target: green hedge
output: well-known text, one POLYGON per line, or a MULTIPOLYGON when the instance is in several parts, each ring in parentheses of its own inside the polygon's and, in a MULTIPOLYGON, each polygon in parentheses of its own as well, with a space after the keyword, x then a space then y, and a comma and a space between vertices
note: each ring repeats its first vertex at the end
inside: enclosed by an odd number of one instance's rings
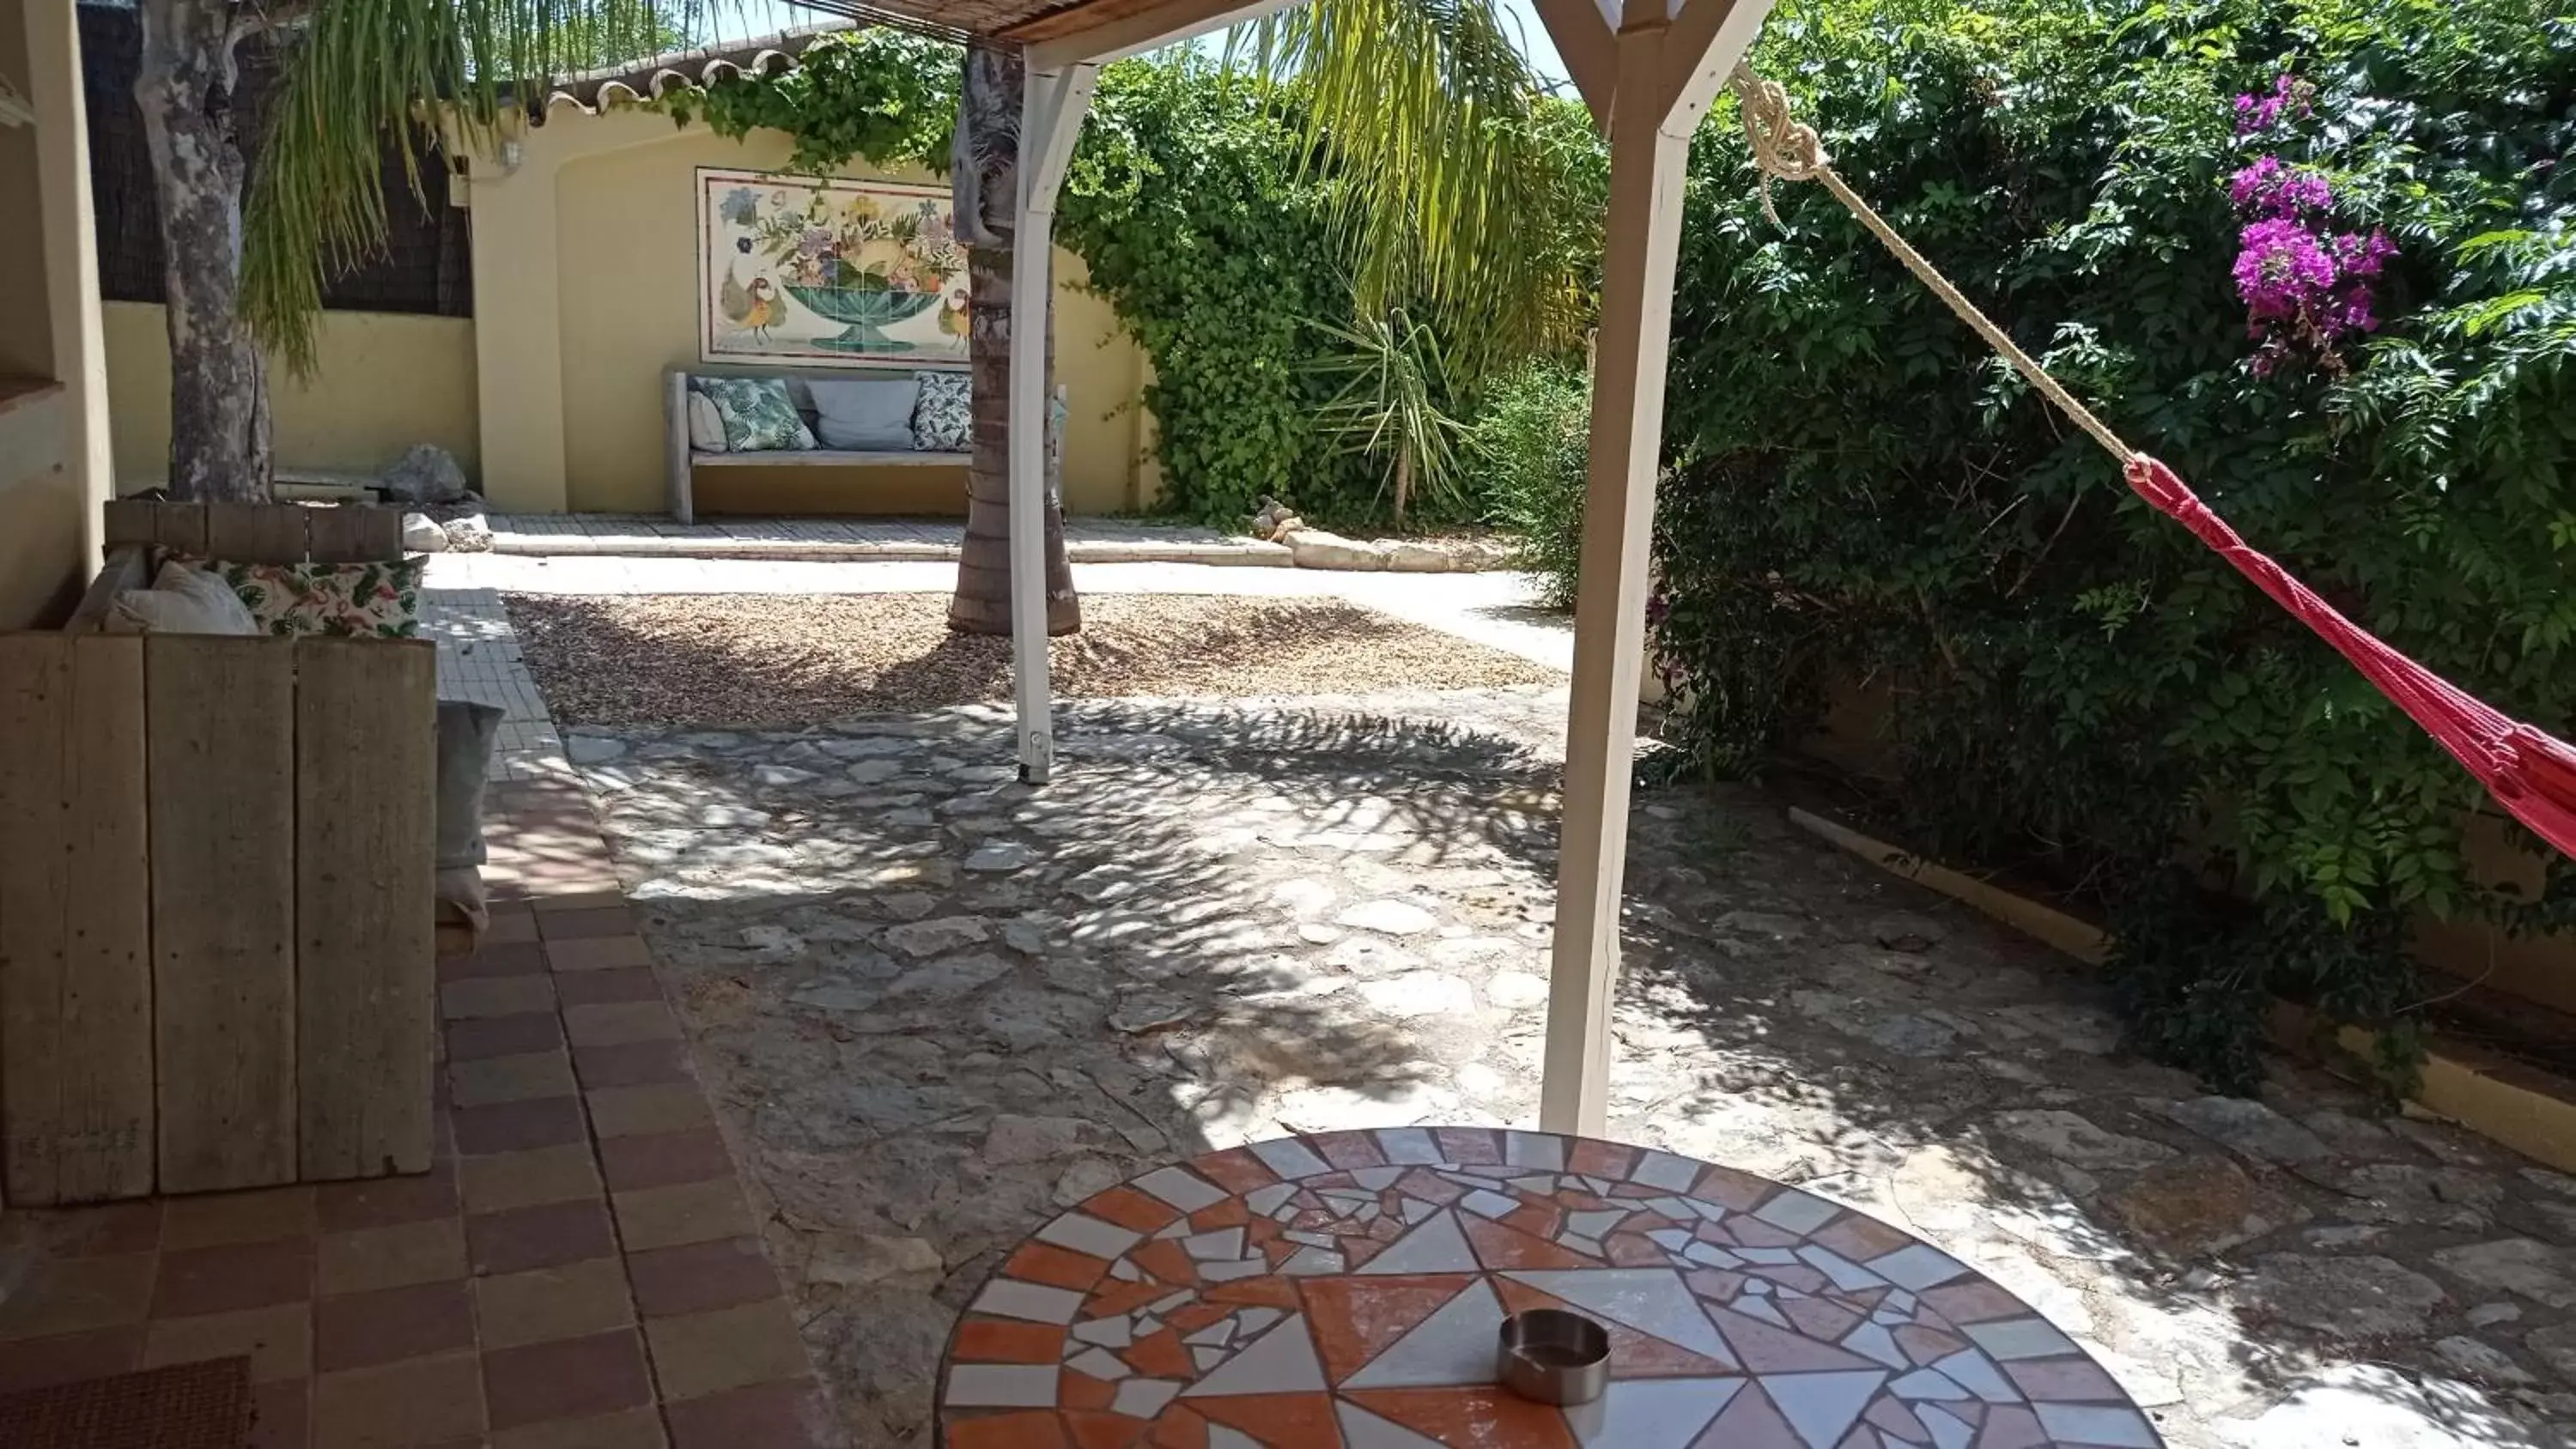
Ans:
MULTIPOLYGON (((2351 1018, 2405 1026, 2422 998, 2401 947, 2410 913, 2485 914, 2524 929, 2576 921, 2566 861, 2537 903, 2482 891, 2463 866, 2461 819, 2483 799, 2473 781, 2343 663, 2184 533, 2129 496, 2110 462, 2036 400, 1816 187, 1775 186, 1785 231, 1763 218, 1743 144, 1725 108, 1694 145, 1666 435, 1675 470, 1659 522, 1659 646, 1699 697, 1683 742, 1709 768, 1744 770, 1815 723, 1828 680, 1858 676, 1887 684, 1906 787, 1894 809, 1911 837, 1955 858, 2046 871, 2108 912, 2122 940, 2116 976, 2139 1043, 2232 1087, 2250 1081, 2263 1001, 2289 992, 2351 1018), (2208 868, 2189 880, 2173 864, 2187 841, 2208 868)), ((2050 0, 1939 4, 1826 0, 1777 10, 1756 62, 1789 85, 1851 182, 2136 444, 2166 458, 2224 516, 2355 618, 2504 709, 2563 732, 2576 716, 2576 390, 2565 362, 2576 334, 2576 22, 2536 0, 2241 0, 2109 6, 2050 0), (2396 253, 2362 278, 2379 329, 2341 330, 2316 309, 2263 317, 2235 275, 2261 204, 2231 201, 2230 178, 2267 156, 2332 193, 2301 214, 2328 240, 2384 230, 2396 253)))

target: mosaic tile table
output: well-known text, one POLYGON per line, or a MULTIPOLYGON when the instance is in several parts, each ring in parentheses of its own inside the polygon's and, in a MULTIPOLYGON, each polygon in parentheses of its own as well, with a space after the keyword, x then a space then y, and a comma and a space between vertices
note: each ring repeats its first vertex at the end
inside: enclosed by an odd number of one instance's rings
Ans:
POLYGON ((1477 1447, 1481 1449, 2157 1449, 2162 1439, 2101 1369, 2027 1306, 1953 1259, 1874 1219, 1758 1177, 1664 1153, 1587 1139, 1486 1129, 1406 1128, 1277 1139, 1159 1169, 1097 1195, 1041 1228, 984 1287, 956 1328, 941 1386, 941 1423, 950 1449, 1253 1449, 1477 1447), (1613 1383, 1602 1401, 1566 1410, 1520 1401, 1492 1385, 1497 1325, 1508 1312, 1570 1306, 1610 1327, 1613 1383))

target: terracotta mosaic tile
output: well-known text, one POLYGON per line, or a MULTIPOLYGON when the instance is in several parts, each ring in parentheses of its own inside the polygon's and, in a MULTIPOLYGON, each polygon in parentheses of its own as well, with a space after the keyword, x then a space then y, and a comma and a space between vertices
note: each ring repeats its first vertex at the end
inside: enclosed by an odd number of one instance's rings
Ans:
POLYGON ((637 1312, 648 1318, 705 1312, 747 1304, 778 1295, 778 1277, 754 1240, 732 1239, 629 1253, 627 1266, 637 1312))
POLYGON ((311 1424, 315 1446, 362 1445, 405 1449, 479 1437, 484 1427, 484 1395, 478 1363, 472 1354, 435 1359, 409 1360, 373 1368, 318 1375, 312 1382, 311 1424))
POLYGON ((1519 1449, 1652 1445, 1681 1449, 1866 1449, 2157 1442, 2111 1381, 2054 1328, 1955 1260, 1831 1202, 1672 1154, 1530 1132, 1437 1128, 1278 1139, 1154 1170, 1051 1221, 977 1293, 955 1339, 938 1399, 949 1442, 1217 1449, 1454 1444, 1519 1449), (1601 1322, 1610 1342, 1611 1391, 1596 1406, 1565 1411, 1506 1396, 1493 1385, 1495 1332, 1507 1312, 1566 1309, 1601 1322))
POLYGON ((249 1375, 254 1384, 309 1376, 313 1371, 313 1315, 309 1304, 300 1300, 265 1308, 156 1320, 147 1325, 140 1367, 150 1367, 238 1356, 250 1359, 249 1375))
POLYGON ((502 1429, 552 1420, 588 1418, 650 1403, 654 1397, 641 1343, 634 1329, 622 1329, 600 1334, 486 1351, 481 1362, 493 1428, 502 1429))
POLYGON ((648 967, 652 964, 649 949, 641 936, 627 934, 551 940, 544 944, 545 961, 556 973, 568 973, 648 967))
POLYGON ((448 1022, 443 1035, 449 1060, 456 1061, 545 1051, 561 1048, 565 1043, 560 1017, 551 1009, 520 1014, 448 1022))
POLYGON ((665 1411, 673 1449, 816 1449, 835 1441, 821 1396, 808 1378, 758 1384, 666 1404, 665 1411))
POLYGON ((459 1279, 319 1299, 313 1309, 315 1369, 324 1373, 472 1349, 476 1343, 467 1285, 459 1279))
MULTIPOLYGON (((141 1323, 10 1343, 0 1350, 0 1396, 128 1372, 140 1367, 155 1366, 141 1362, 147 1332, 141 1323)), ((193 1357, 224 1357, 227 1353, 212 1353, 193 1357)))
POLYGON ((647 1040, 614 1045, 584 1045, 574 1051, 575 1071, 585 1090, 691 1080, 682 1043, 676 1040, 647 1040))
POLYGON ((51 1337, 142 1322, 154 1298, 158 1259, 149 1252, 116 1256, 46 1260, 34 1266, 26 1280, 0 1304, 0 1342, 51 1337))
POLYGON ((345 1233, 325 1234, 318 1239, 318 1292, 330 1296, 429 1282, 461 1279, 466 1276, 466 1254, 462 1224, 456 1218, 441 1218, 345 1233))
POLYGON ((315 1189, 308 1185, 175 1198, 165 1204, 158 1245, 168 1251, 301 1238, 313 1233, 315 1221, 315 1189))
POLYGON ((488 1350, 593 1335, 633 1324, 634 1312, 624 1263, 612 1258, 600 1258, 553 1267, 477 1278, 470 1285, 481 1345, 488 1350))
POLYGON ((730 1178, 621 1192, 612 1199, 621 1242, 629 1252, 752 1235, 756 1231, 738 1184, 730 1178))
POLYGON ((616 1249, 604 1203, 591 1200, 548 1204, 468 1217, 465 1222, 471 1270, 476 1276, 513 1273, 612 1256, 616 1249))
POLYGON ((317 1226, 324 1233, 348 1232, 455 1216, 461 1209, 452 1165, 442 1165, 427 1175, 330 1184, 316 1190, 317 1226))
POLYGON ((730 1154, 719 1131, 711 1127, 600 1140, 598 1144, 599 1161, 609 1189, 619 1192, 716 1179, 730 1179, 734 1172, 730 1154))
POLYGON ((654 1371, 667 1403, 764 1383, 811 1377, 802 1340, 782 1300, 772 1300, 708 1313, 650 1320, 645 1326, 651 1342, 654 1371))

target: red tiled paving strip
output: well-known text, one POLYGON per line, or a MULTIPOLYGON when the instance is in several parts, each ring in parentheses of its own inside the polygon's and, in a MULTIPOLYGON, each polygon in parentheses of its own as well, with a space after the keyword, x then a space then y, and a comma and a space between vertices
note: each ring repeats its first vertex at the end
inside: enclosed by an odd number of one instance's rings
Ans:
POLYGON ((173 1199, 28 1215, 57 1247, 0 1306, 0 1393, 172 1363, 247 1355, 258 1418, 251 1449, 442 1449, 451 1444, 503 1449, 780 1449, 840 1443, 745 1202, 737 1174, 622 899, 586 800, 556 786, 499 786, 492 791, 495 923, 475 954, 440 961, 442 1089, 438 1158, 426 1176, 173 1199))

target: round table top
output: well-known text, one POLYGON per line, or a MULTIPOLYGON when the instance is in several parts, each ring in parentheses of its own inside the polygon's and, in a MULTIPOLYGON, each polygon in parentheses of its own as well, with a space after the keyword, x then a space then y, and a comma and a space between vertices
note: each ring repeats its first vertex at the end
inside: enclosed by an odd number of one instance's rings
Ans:
POLYGON ((2029 1307, 1954 1259, 1871 1217, 1749 1174, 1658 1151, 1552 1134, 1473 1128, 1397 1128, 1280 1138, 1157 1169, 1097 1195, 1038 1230, 986 1284, 955 1330, 940 1387, 940 1415, 951 1449, 1142 1446, 1158 1449, 1420 1449, 1437 1445, 1511 1449, 2032 1449, 2053 1445, 2154 1449, 2163 1441, 2107 1374, 2029 1307), (1494 1386, 1497 1325, 1508 1312, 1569 1306, 1609 1326, 1612 1384, 1602 1400, 1565 1410, 1523 1401, 1494 1386))

